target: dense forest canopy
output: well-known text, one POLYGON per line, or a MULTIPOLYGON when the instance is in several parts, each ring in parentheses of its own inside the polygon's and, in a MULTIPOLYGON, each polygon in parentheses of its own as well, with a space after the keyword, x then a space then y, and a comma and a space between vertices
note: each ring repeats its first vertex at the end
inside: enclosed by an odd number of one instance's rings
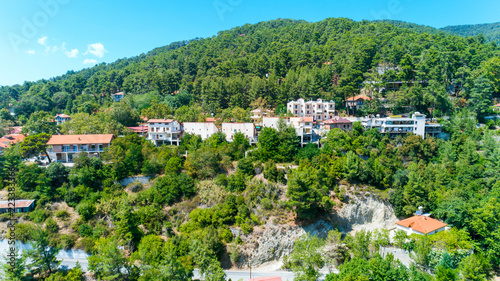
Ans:
POLYGON ((474 36, 481 34, 485 37, 487 41, 492 42, 500 42, 500 23, 491 23, 487 24, 463 25, 452 26, 448 26, 440 29, 457 35, 469 37, 474 36))
MULTIPOLYGON (((499 48, 493 43, 486 44, 483 36, 465 38, 446 34, 441 32, 422 33, 422 29, 408 29, 406 25, 377 21, 365 21, 357 22, 343 18, 331 18, 313 23, 303 21, 283 19, 245 25, 221 32, 210 38, 197 38, 189 41, 177 42, 136 57, 118 60, 110 64, 103 63, 78 72, 71 71, 59 77, 0 88, 0 107, 14 106, 19 117, 24 121, 33 112, 41 110, 61 113, 91 112, 110 102, 110 95, 119 91, 172 105, 171 95, 181 89, 188 93, 188 100, 199 104, 205 112, 212 113, 221 108, 235 107, 248 108, 251 102, 260 97, 265 98, 272 107, 281 105, 293 98, 321 98, 334 99, 340 107, 344 99, 359 92, 366 80, 384 83, 395 81, 419 82, 406 84, 413 87, 404 87, 396 93, 384 92, 383 97, 389 98, 393 105, 404 111, 407 107, 429 113, 431 108, 441 113, 447 113, 455 106, 464 105, 464 100, 469 99, 478 77, 497 73, 499 48), (401 71, 388 71, 382 76, 372 69, 378 65, 392 65, 401 67, 401 71), (448 88, 452 82, 459 86, 453 102, 448 99, 448 88)), ((490 79, 489 83, 496 83, 495 88, 498 92, 498 80, 490 79)), ((173 104, 174 109, 182 104, 173 104)))

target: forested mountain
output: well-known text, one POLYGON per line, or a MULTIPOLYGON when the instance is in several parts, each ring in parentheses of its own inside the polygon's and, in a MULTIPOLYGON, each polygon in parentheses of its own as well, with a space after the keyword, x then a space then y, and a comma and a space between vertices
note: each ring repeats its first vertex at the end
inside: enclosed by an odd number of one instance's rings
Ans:
POLYGON ((495 42, 500 43, 500 22, 498 23, 479 24, 471 25, 465 25, 449 26, 439 29, 441 30, 465 37, 476 36, 482 33, 487 42, 495 42))
POLYGON ((281 105, 290 99, 301 97, 334 99, 340 107, 345 98, 360 91, 364 80, 377 80, 383 83, 393 81, 421 81, 419 87, 404 87, 397 93, 382 93, 398 108, 405 109, 409 108, 429 112, 431 107, 441 113, 449 112, 454 106, 448 99, 447 89, 452 81, 464 87, 458 89, 456 97, 468 100, 471 92, 464 89, 474 89, 474 80, 481 76, 488 76, 488 65, 494 67, 498 61, 492 58, 499 55, 499 48, 493 44, 485 44, 481 37, 466 38, 439 33, 431 34, 418 32, 385 22, 355 21, 343 18, 331 18, 315 23, 284 19, 275 20, 237 27, 227 31, 219 32, 217 36, 174 43, 128 59, 122 59, 110 64, 102 64, 77 72, 70 71, 64 75, 51 79, 0 88, 0 107, 14 106, 21 119, 38 110, 73 113, 100 107, 108 103, 110 94, 121 91, 171 104, 171 93, 183 89, 189 94, 189 100, 200 104, 207 113, 214 112, 218 109, 237 106, 246 108, 259 97, 265 98, 273 106, 281 105), (382 76, 371 70, 379 64, 401 66, 402 72, 389 71, 382 76))

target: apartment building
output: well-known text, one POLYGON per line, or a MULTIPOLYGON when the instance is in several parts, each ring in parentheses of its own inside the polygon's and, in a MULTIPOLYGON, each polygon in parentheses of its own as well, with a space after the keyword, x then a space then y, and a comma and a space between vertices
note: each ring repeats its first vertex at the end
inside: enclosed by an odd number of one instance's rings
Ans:
POLYGON ((424 138, 428 135, 435 137, 439 137, 441 133, 441 125, 439 124, 426 122, 426 115, 416 112, 411 116, 413 117, 394 116, 382 118, 376 117, 368 117, 362 119, 362 124, 365 129, 375 128, 384 134, 388 134, 390 138, 395 138, 399 135, 404 135, 408 133, 411 133, 422 136, 424 138))
POLYGON ((181 125, 183 126, 184 133, 188 133, 200 136, 203 140, 204 140, 208 138, 212 135, 217 133, 220 129, 212 122, 185 122, 181 125))
POLYGON ((156 145, 156 146, 164 144, 173 145, 179 145, 182 132, 182 126, 179 122, 172 119, 149 119, 148 122, 148 139, 156 145))
POLYGON ((87 135, 53 135, 47 143, 49 156, 53 162, 72 163, 74 158, 80 153, 83 152, 87 153, 89 157, 100 157, 105 148, 109 147, 113 138, 113 134, 91 134, 87 135))
POLYGON ((236 123, 238 122, 232 123, 225 122, 221 124, 221 131, 226 135, 226 139, 229 143, 233 140, 234 136, 237 132, 243 133, 248 140, 249 140, 250 144, 255 144, 257 141, 257 130, 254 124, 255 123, 236 123))
POLYGON ((291 101, 287 103, 287 110, 292 113, 296 117, 312 117, 314 122, 322 123, 324 121, 333 118, 335 115, 335 103, 333 100, 325 101, 321 99, 305 101, 303 98, 299 98, 299 99, 295 101, 291 101))
POLYGON ((313 117, 263 117, 263 127, 268 127, 278 129, 278 122, 280 118, 288 125, 290 125, 296 130, 297 134, 300 138, 300 143, 302 147, 307 143, 315 141, 315 134, 313 128, 313 117))

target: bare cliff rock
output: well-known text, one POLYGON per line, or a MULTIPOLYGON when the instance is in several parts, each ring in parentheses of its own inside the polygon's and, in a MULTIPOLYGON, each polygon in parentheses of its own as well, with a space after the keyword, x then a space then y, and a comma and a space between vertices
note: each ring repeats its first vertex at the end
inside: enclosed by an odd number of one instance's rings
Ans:
POLYGON ((260 228, 256 228, 253 233, 241 236, 244 242, 243 254, 239 262, 242 267, 246 267, 249 259, 253 267, 282 259, 285 255, 290 254, 293 249, 294 241, 303 235, 309 233, 323 238, 327 237, 329 231, 337 228, 343 232, 349 232, 364 229, 370 230, 382 228, 392 228, 397 220, 391 205, 371 195, 367 195, 350 198, 350 204, 344 204, 342 208, 331 215, 306 226, 288 225, 276 225, 270 219, 265 225, 260 228))

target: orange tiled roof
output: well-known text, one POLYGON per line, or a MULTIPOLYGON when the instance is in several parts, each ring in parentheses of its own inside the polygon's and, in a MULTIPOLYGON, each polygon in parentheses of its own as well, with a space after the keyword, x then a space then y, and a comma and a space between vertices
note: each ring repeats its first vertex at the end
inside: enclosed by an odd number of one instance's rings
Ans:
POLYGON ((53 135, 46 145, 57 145, 78 144, 109 144, 113 138, 113 134, 90 134, 86 135, 53 135))
POLYGON ((54 117, 68 118, 70 118, 70 116, 65 114, 58 114, 54 117))
POLYGON ((313 117, 301 117, 300 122, 313 122, 313 117))
POLYGON ((415 216, 396 222, 396 224, 407 228, 412 228, 412 229, 421 233, 427 234, 431 232, 444 227, 448 225, 447 224, 436 219, 434 219, 430 217, 422 215, 415 215, 415 216))
POLYGON ((150 119, 149 118, 148 123, 170 123, 174 121, 173 119, 150 119))
POLYGON ((359 96, 352 97, 347 99, 347 101, 351 101, 364 100, 371 100, 371 98, 363 95, 357 95, 359 96))
POLYGON ((215 118, 213 117, 207 117, 206 120, 206 122, 215 122, 215 118))
POLYGON ((24 140, 25 136, 22 134, 11 134, 4 136, 1 138, 0 139, 0 147, 5 148, 12 144, 16 143, 21 142, 24 140))

